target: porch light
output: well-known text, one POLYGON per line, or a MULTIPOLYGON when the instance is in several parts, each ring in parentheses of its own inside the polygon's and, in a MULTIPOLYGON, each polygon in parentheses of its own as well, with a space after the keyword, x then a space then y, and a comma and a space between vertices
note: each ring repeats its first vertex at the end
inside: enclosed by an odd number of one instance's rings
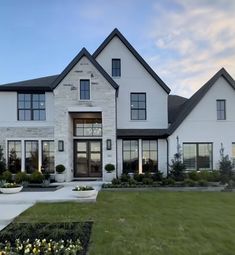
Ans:
POLYGON ((58 143, 58 151, 64 151, 64 141, 63 140, 59 140, 58 143))
POLYGON ((112 148, 112 144, 111 139, 107 139, 106 142, 106 148, 107 150, 111 150, 112 148))

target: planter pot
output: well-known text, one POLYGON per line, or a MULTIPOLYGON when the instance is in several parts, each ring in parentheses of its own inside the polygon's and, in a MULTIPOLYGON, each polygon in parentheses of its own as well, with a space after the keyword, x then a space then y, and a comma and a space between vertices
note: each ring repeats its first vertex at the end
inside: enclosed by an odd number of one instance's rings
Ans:
POLYGON ((0 188, 0 192, 4 193, 5 194, 12 194, 20 192, 22 190, 23 186, 19 186, 21 187, 9 188, 0 188))
POLYGON ((76 196, 79 198, 86 198, 94 196, 96 194, 96 190, 89 190, 85 191, 73 191, 73 192, 75 195, 76 196))
POLYGON ((55 178, 56 182, 61 183, 65 181, 65 174, 63 173, 58 174, 58 172, 55 176, 55 178))
POLYGON ((43 184, 44 187, 48 187, 50 184, 50 180, 45 180, 44 179, 43 184))
POLYGON ((109 182, 111 182, 115 177, 116 179, 116 175, 115 174, 117 173, 113 172, 105 172, 104 181, 109 182))

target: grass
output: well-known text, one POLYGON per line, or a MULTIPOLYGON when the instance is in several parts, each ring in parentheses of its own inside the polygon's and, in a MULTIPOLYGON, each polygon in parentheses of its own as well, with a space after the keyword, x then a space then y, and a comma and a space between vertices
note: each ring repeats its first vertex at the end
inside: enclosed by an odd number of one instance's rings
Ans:
POLYGON ((234 254, 235 248, 235 193, 183 192, 110 192, 105 191, 99 193, 98 200, 95 204, 64 203, 50 204, 38 204, 25 212, 21 216, 17 218, 16 222, 53 222, 76 221, 83 221, 94 220, 91 239, 91 245, 89 251, 89 255, 124 255, 128 254, 139 255, 217 255, 230 255, 234 254))

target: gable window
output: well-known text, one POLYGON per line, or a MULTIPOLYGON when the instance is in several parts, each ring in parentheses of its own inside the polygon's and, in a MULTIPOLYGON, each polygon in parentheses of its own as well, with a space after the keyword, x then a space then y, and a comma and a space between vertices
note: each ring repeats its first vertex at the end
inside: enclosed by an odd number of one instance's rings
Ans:
POLYGON ((184 143, 183 146, 183 160, 187 170, 212 170, 212 143, 184 143))
POLYGON ((131 120, 146 120, 146 93, 131 93, 131 120))
POLYGON ((226 101, 224 100, 219 100, 215 101, 217 102, 217 120, 226 120, 226 101))
POLYGON ((80 80, 80 100, 90 100, 90 80, 80 80))
POLYGON ((24 121, 28 121, 32 120, 39 121, 44 120, 46 119, 45 106, 45 94, 30 94, 18 93, 18 99, 17 97, 18 105, 18 120, 24 121))
POLYGON ((139 160, 138 149, 138 140, 124 140, 123 143, 123 173, 138 172, 139 165, 138 167, 139 160))
POLYGON ((120 77, 121 75, 121 60, 119 59, 112 59, 112 77, 120 77))

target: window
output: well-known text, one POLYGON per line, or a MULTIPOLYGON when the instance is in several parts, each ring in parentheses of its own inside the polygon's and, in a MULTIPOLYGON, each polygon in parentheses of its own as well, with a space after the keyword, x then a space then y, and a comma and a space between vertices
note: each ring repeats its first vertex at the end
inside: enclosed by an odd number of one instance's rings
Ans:
POLYGON ((143 140, 142 143, 142 171, 145 172, 156 172, 158 168, 157 155, 157 140, 143 140))
POLYGON ((45 172, 54 173, 54 141, 42 141, 42 167, 45 172))
POLYGON ((74 122, 74 136, 84 136, 91 137, 89 136, 95 137, 93 136, 98 137, 102 136, 102 122, 101 118, 93 119, 94 118, 86 119, 75 119, 74 122))
POLYGON ((212 143, 184 143, 183 146, 183 152, 184 164, 186 165, 186 169, 189 170, 212 170, 212 143))
POLYGON ((44 120, 46 119, 45 108, 45 94, 25 94, 19 93, 18 96, 18 120, 25 121, 36 120, 34 121, 44 120))
POLYGON ((112 59, 112 77, 120 77, 121 75, 121 60, 119 59, 112 59))
POLYGON ((38 141, 25 141, 25 169, 27 173, 31 173, 35 171, 38 171, 38 141))
POLYGON ((131 120, 146 120, 146 93, 131 93, 131 120))
POLYGON ((123 143, 123 172, 125 173, 134 172, 138 172, 138 168, 139 168, 138 164, 139 160, 138 151, 138 140, 124 140, 123 143))
POLYGON ((8 168, 11 173, 16 173, 21 171, 21 141, 8 141, 8 168))
POLYGON ((226 120, 226 101, 224 100, 217 100, 217 120, 226 120))
POLYGON ((232 143, 232 155, 231 159, 233 167, 234 170, 235 168, 235 143, 232 143))
POLYGON ((80 100, 90 100, 90 80, 80 80, 80 100))

